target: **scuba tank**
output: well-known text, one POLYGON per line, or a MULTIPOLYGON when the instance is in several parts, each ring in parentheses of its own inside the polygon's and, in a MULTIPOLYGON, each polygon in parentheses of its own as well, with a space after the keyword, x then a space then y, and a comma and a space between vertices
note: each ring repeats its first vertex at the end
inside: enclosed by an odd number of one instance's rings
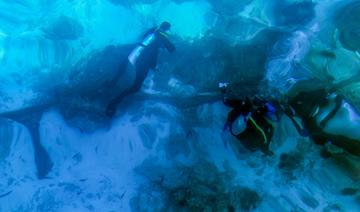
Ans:
POLYGON ((137 60, 145 48, 154 41, 155 37, 155 32, 154 32, 150 34, 140 43, 140 44, 136 46, 134 50, 130 53, 128 57, 128 61, 134 66, 135 66, 137 60))
POLYGON ((166 36, 167 36, 166 33, 160 31, 159 28, 156 28, 153 32, 146 36, 141 43, 137 45, 133 51, 129 54, 128 59, 131 64, 135 66, 136 62, 138 58, 147 46, 148 47, 155 39, 155 33, 158 32, 163 35, 166 36))

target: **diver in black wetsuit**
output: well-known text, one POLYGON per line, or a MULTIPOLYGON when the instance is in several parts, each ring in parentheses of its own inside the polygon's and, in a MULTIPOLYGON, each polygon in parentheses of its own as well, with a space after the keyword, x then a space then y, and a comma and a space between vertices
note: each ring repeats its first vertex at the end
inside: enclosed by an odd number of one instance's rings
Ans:
MULTIPOLYGON (((342 100, 341 96, 331 92, 323 88, 324 89, 319 89, 312 91, 303 91, 299 93, 288 101, 289 106, 286 112, 291 118, 293 121, 292 117, 295 113, 301 117, 303 121, 304 126, 307 128, 322 130, 328 121, 334 117, 339 109, 340 109, 342 100), (316 122, 317 113, 318 113, 320 109, 326 107, 331 101, 335 103, 334 109, 329 112, 326 117, 319 122, 319 126, 316 122)), ((306 133, 300 133, 304 135, 306 133)))
POLYGON ((165 48, 169 52, 175 52, 175 46, 169 41, 167 32, 171 29, 171 24, 167 22, 163 22, 160 27, 156 27, 152 28, 146 32, 144 36, 143 41, 136 46, 130 54, 127 59, 126 63, 135 67, 136 75, 134 83, 131 87, 127 89, 115 98, 111 100, 106 110, 106 114, 111 117, 115 114, 117 106, 125 96, 137 92, 141 87, 150 69, 155 70, 157 63, 158 55, 160 49, 165 48))
POLYGON ((267 118, 266 118, 269 113, 274 113, 275 109, 269 102, 256 97, 251 100, 247 97, 241 99, 223 97, 223 103, 227 106, 233 108, 228 114, 226 123, 223 130, 229 129, 230 133, 238 139, 243 145, 243 146, 252 151, 261 150, 264 154, 269 155, 273 154, 269 149, 270 142, 273 135, 273 126, 267 118), (233 126, 234 122, 238 121, 239 118, 243 118, 243 120, 246 124, 246 127, 244 131, 238 134, 234 133, 233 126))
MULTIPOLYGON (((344 97, 338 94, 332 89, 322 88, 310 91, 302 91, 288 100, 288 107, 284 109, 284 111, 292 121, 299 132, 303 136, 309 136, 316 144, 323 145, 334 145, 356 156, 360 156, 360 140, 352 137, 349 135, 341 135, 326 131, 325 128, 329 121, 334 121, 334 118, 341 122, 345 120, 344 114, 338 112, 344 107, 343 103, 344 97), (294 117, 299 117, 302 123, 297 122, 294 117), (326 114, 325 116, 320 114, 326 114)), ((324 149, 321 154, 326 157, 330 157, 331 153, 324 149)))

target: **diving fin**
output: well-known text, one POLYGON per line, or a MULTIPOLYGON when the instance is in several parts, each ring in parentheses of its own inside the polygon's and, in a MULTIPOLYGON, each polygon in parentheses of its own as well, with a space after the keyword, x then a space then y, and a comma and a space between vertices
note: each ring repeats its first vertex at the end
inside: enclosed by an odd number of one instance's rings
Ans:
POLYGON ((33 145, 34 149, 34 157, 36 165, 37 171, 37 177, 40 179, 44 179, 51 170, 53 166, 53 163, 49 155, 46 150, 42 145, 40 139, 40 131, 39 133, 40 122, 43 112, 44 107, 32 107, 21 110, 0 114, 0 116, 15 121, 24 125, 29 131, 33 145))

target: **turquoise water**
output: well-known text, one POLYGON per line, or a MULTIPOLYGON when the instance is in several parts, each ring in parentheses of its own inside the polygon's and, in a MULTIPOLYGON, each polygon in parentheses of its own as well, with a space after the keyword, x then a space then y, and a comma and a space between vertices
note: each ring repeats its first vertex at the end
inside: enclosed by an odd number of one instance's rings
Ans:
POLYGON ((360 105, 360 1, 354 0, 193 0, 2 0, 0 7, 0 211, 360 211, 359 179, 360 105), (230 95, 237 97, 252 97, 256 94, 272 101, 277 108, 277 121, 272 122, 274 131, 269 148, 275 154, 267 157, 260 151, 251 152, 228 132, 223 130, 230 108, 223 105, 221 93, 218 88, 219 82, 230 82, 230 95), (124 98, 118 106, 116 115, 110 118, 104 114, 110 100, 131 86, 135 77, 133 69, 122 69, 122 62, 149 28, 160 25, 164 20, 172 23, 169 38, 176 48, 174 53, 160 51, 156 70, 151 70, 139 91, 124 98), (320 124, 335 107, 339 99, 339 108, 333 117, 324 125, 320 124), (317 91, 327 88, 331 95, 321 96, 317 91), (293 117, 283 109, 288 106, 293 106, 293 117), (303 134, 295 128, 297 123, 305 128, 303 134))

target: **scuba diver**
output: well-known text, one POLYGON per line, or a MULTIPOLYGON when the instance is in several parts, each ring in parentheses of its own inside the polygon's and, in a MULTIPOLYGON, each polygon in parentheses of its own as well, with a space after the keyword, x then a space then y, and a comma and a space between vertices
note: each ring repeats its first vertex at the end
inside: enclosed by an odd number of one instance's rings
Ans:
MULTIPOLYGON (((128 69, 130 67, 135 69, 135 80, 133 85, 111 100, 106 109, 106 113, 110 118, 115 114, 117 106, 125 96, 137 92, 141 87, 144 81, 147 76, 150 69, 155 70, 156 68, 158 58, 159 50, 165 48, 169 52, 175 52, 175 47, 170 41, 168 37, 168 32, 171 28, 171 24, 168 22, 164 22, 158 27, 154 27, 146 32, 141 43, 137 44, 135 48, 131 52, 128 56, 125 62, 128 69)), ((118 75, 122 74, 119 71, 118 75)))
MULTIPOLYGON (((223 99, 223 103, 227 106, 233 108, 228 114, 226 123, 224 127, 224 131, 227 130, 235 137, 241 142, 244 147, 252 151, 261 150, 264 154, 268 155, 272 155, 273 153, 269 148, 270 143, 273 135, 274 128, 269 119, 275 114, 275 109, 271 103, 256 96, 251 99, 247 97, 240 98, 229 98, 225 96, 223 99), (240 126, 246 124, 245 129, 234 129, 239 128, 240 126)), ((220 87, 224 93, 228 84, 221 83, 220 87)))
MULTIPOLYGON (((317 88, 319 89, 308 91, 301 91, 289 98, 287 105, 288 105, 284 110, 285 112, 295 125, 300 134, 304 136, 309 136, 316 144, 323 145, 337 152, 341 152, 345 150, 353 155, 360 156, 360 116, 354 107, 345 101, 345 98, 335 92, 335 89, 317 88), (295 117, 299 117, 302 123, 298 123, 295 119, 295 117)), ((325 148, 322 154, 327 157, 332 154, 325 148)))

